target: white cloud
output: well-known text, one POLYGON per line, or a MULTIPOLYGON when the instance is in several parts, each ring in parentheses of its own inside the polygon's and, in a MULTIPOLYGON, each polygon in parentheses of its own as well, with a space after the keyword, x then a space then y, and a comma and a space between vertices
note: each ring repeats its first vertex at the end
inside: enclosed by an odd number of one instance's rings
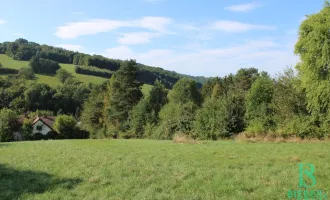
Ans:
POLYGON ((80 45, 68 44, 58 44, 60 45, 55 45, 56 47, 60 47, 68 50, 77 51, 81 51, 84 47, 80 45))
POLYGON ((157 33, 145 32, 133 32, 131 33, 124 33, 123 36, 117 39, 118 43, 124 45, 129 45, 144 44, 149 43, 151 39, 157 37, 161 35, 157 33))
POLYGON ((104 32, 108 32, 124 27, 134 27, 143 28, 154 31, 163 32, 167 32, 167 26, 171 23, 171 19, 163 17, 145 17, 136 20, 126 21, 115 20, 99 19, 92 19, 87 21, 81 22, 67 23, 66 25, 57 27, 57 30, 55 34, 57 36, 64 39, 71 39, 76 38, 80 36, 87 35, 92 35, 104 32))
POLYGON ((251 3, 242 4, 234 5, 226 7, 224 8, 227 10, 235 12, 245 12, 250 11, 258 7, 261 7, 262 5, 255 2, 251 2, 251 3))
POLYGON ((222 76, 231 73, 235 73, 240 67, 255 67, 274 74, 283 70, 287 65, 295 65, 298 61, 297 57, 293 55, 293 47, 288 47, 283 44, 278 44, 271 40, 251 40, 239 45, 226 48, 216 48, 204 49, 200 48, 196 50, 179 50, 155 49, 145 52, 136 52, 127 46, 123 46, 107 49, 103 55, 111 58, 126 59, 135 59, 141 63, 153 66, 161 67, 165 69, 172 70, 182 73, 194 75, 215 76, 222 76))
POLYGON ((213 22, 209 27, 209 28, 222 31, 229 32, 236 32, 234 33, 246 32, 252 30, 276 30, 276 27, 274 26, 259 25, 255 24, 243 23, 235 21, 223 20, 218 20, 220 21, 213 22))
POLYGON ((4 24, 8 22, 7 21, 0 19, 0 24, 4 24))

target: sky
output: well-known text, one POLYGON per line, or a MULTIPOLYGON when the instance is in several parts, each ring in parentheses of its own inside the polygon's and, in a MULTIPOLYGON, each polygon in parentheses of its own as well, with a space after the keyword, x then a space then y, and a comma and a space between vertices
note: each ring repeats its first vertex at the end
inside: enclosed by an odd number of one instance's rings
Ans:
POLYGON ((227 75, 245 67, 254 67, 274 75, 283 71, 287 67, 294 66, 300 60, 294 54, 294 46, 296 42, 299 25, 304 19, 306 15, 315 13, 322 9, 324 0, 197 0, 97 0, 93 1, 69 0, 11 0, 1 2, 0 23, 0 42, 9 41, 22 38, 42 44, 51 45, 85 53, 102 55, 110 58, 123 59, 136 59, 137 62, 170 70, 189 75, 210 77, 227 75))

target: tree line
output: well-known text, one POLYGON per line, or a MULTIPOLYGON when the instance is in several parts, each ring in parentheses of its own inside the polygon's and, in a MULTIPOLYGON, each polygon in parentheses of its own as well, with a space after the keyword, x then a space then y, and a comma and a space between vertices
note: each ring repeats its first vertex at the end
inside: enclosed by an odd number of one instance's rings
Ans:
MULTIPOLYGON (((56 76, 61 80, 62 84, 56 88, 51 88, 44 84, 38 84, 33 81, 33 70, 29 69, 20 70, 18 74, 5 79, 0 79, 0 109, 5 110, 0 113, 0 119, 5 126, 0 126, 0 135, 15 126, 14 122, 15 114, 27 111, 48 110, 60 116, 67 114, 81 122, 79 129, 88 132, 90 138, 138 138, 171 139, 177 134, 186 135, 192 138, 212 140, 235 137, 238 133, 243 133, 248 137, 281 137, 285 138, 294 137, 323 139, 329 137, 330 123, 329 113, 330 99, 330 79, 329 64, 330 56, 329 33, 330 23, 326 23, 330 16, 330 4, 326 3, 323 9, 318 13, 308 16, 301 24, 299 30, 299 38, 295 46, 295 53, 301 58, 295 69, 288 68, 274 77, 255 68, 244 68, 226 76, 210 78, 201 88, 197 82, 189 78, 180 78, 169 89, 161 79, 156 79, 151 90, 147 95, 143 95, 141 91, 142 82, 139 78, 139 64, 134 60, 128 60, 120 64, 120 68, 114 72, 108 81, 100 85, 84 84, 76 81, 69 73, 62 69, 57 71, 56 76), (3 112, 6 117, 1 116, 3 112)), ((65 120, 71 123, 69 119, 65 120)))

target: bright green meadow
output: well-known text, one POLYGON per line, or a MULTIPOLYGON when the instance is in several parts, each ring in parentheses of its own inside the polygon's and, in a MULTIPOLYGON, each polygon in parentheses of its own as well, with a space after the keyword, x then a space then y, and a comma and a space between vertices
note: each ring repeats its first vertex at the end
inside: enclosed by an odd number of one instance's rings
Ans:
MULTIPOLYGON (((79 74, 78 75, 75 71, 75 65, 71 64, 60 64, 61 67, 69 72, 78 80, 85 83, 91 83, 100 84, 107 80, 106 78, 99 77, 87 75, 79 74)), ((29 63, 28 61, 20 61, 14 60, 8 56, 4 54, 0 54, 0 61, 5 68, 19 69, 24 67, 28 67, 29 63)), ((59 80, 54 76, 36 74, 37 79, 37 83, 44 83, 50 85, 51 87, 55 87, 60 84, 61 84, 59 80)), ((145 94, 148 94, 152 87, 151 85, 144 84, 142 88, 142 92, 145 94)), ((0 73, 0 77, 5 77, 8 75, 1 75, 0 73)))
POLYGON ((291 189, 298 190, 299 163, 310 163, 314 165, 316 170, 315 175, 317 182, 315 189, 319 189, 330 194, 330 165, 329 161, 330 153, 330 143, 326 142, 294 143, 272 143, 268 142, 252 143, 244 143, 233 141, 202 142, 198 144, 177 144, 170 141, 140 140, 57 140, 55 141, 39 141, 0 143, 0 199, 93 199, 185 199, 189 200, 198 199, 287 199, 287 192, 291 189))

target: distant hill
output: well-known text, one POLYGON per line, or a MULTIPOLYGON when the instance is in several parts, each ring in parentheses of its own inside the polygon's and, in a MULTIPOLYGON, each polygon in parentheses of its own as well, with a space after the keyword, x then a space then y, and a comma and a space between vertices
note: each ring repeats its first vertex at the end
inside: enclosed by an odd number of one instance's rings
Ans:
MULTIPOLYGON (((99 55, 92 55, 75 52, 56 47, 45 45, 41 45, 21 38, 11 42, 0 43, 0 54, 5 54, 17 61, 29 61, 33 56, 37 56, 46 59, 52 60, 63 64, 72 65, 66 67, 72 69, 68 71, 75 70, 76 75, 85 76, 92 76, 105 77, 107 78, 116 71, 125 60, 112 59, 99 55), (74 69, 74 66, 81 66, 74 69)), ((169 89, 181 78, 185 77, 190 78, 196 81, 199 87, 208 80, 206 77, 198 76, 198 77, 181 74, 176 72, 167 70, 157 67, 153 67, 138 63, 139 72, 137 78, 141 82, 147 84, 153 84, 157 79, 162 81, 169 89)))

